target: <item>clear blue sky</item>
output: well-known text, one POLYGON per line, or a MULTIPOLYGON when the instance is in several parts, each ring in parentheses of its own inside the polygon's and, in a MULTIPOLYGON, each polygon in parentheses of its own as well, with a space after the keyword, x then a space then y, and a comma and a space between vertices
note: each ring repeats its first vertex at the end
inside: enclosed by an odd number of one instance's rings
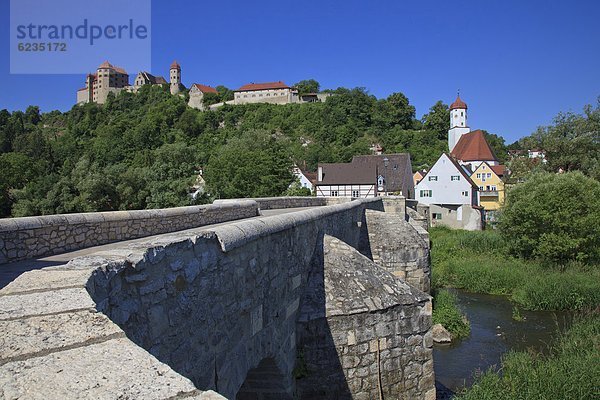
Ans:
MULTIPOLYGON (((188 86, 194 82, 236 88, 246 83, 283 80, 290 85, 302 79, 315 78, 325 88, 362 86, 378 97, 385 97, 393 92, 403 92, 416 107, 418 118, 439 99, 448 104, 454 100, 458 87, 469 106, 469 126, 502 135, 509 143, 534 131, 537 126, 548 124, 559 111, 580 112, 585 104, 595 103, 600 91, 600 1, 509 0, 499 1, 405 1, 247 0, 211 1, 153 0, 152 5, 152 73, 168 77, 168 65, 176 58, 182 66, 183 83, 188 86)), ((75 100, 75 91, 84 84, 84 75, 9 75, 8 0, 0 0, 0 109, 24 109, 31 104, 40 106, 43 111, 70 109, 75 100)), ((119 66, 119 61, 106 54, 98 56, 119 66)), ((137 71, 129 71, 131 82, 137 71)))

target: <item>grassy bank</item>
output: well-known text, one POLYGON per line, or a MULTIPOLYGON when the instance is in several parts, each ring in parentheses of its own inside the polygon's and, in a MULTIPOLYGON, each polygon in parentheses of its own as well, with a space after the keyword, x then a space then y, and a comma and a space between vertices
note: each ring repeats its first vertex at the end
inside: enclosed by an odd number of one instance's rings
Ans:
POLYGON ((442 324, 445 329, 449 331, 454 339, 464 338, 468 336, 470 332, 470 326, 469 322, 464 315, 462 315, 457 305, 457 300, 455 295, 447 290, 443 289, 435 290, 433 294, 434 298, 433 303, 433 324, 442 324))
POLYGON ((432 278, 434 288, 453 287, 481 293, 508 295, 510 299, 524 309, 533 310, 576 310, 600 306, 600 267, 573 263, 562 268, 534 261, 528 261, 510 256, 503 238, 495 231, 472 232, 442 228, 435 228, 430 231, 432 243, 432 278))
POLYGON ((510 352, 502 360, 501 374, 491 370, 482 375, 473 386, 455 398, 462 400, 501 400, 523 399, 534 400, 557 399, 571 399, 575 400, 598 399, 600 395, 600 385, 597 380, 600 375, 600 365, 598 358, 600 347, 600 318, 597 314, 573 325, 568 332, 559 338, 548 356, 524 352, 510 352))

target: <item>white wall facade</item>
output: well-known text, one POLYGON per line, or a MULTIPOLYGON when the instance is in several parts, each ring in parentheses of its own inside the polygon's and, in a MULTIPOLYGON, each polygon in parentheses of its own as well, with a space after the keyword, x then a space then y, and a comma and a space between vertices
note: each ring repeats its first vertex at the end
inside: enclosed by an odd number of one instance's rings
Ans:
POLYGON ((251 91, 243 91, 235 92, 234 97, 235 104, 258 103, 263 103, 286 104, 298 102, 299 100, 297 91, 287 88, 281 89, 270 89, 251 91))
POLYGON ((448 132, 448 142, 449 152, 451 152, 452 151, 462 135, 463 135, 470 132, 470 128, 468 127, 453 127, 455 128, 451 128, 448 132))
POLYGON ((316 185, 316 197, 350 197, 359 198, 376 197, 377 193, 375 184, 364 184, 358 185, 316 185))
POLYGON ((299 179, 301 187, 310 189, 312 193, 313 189, 313 185, 311 181, 305 176, 299 168, 295 167, 293 170, 293 174, 299 179))
POLYGON ((454 229, 475 230, 482 230, 483 224, 482 210, 466 204, 460 205, 438 205, 432 204, 429 208, 429 219, 431 227, 444 226, 454 229))
POLYGON ((453 162, 449 159, 448 155, 444 153, 436 162, 424 178, 416 185, 415 192, 415 199, 424 204, 456 204, 458 205, 463 204, 478 205, 478 192, 474 189, 470 183, 457 168, 453 162))
POLYGON ((450 109, 450 129, 448 132, 448 141, 449 151, 451 152, 458 141, 463 134, 470 132, 467 122, 467 109, 462 108, 450 109))

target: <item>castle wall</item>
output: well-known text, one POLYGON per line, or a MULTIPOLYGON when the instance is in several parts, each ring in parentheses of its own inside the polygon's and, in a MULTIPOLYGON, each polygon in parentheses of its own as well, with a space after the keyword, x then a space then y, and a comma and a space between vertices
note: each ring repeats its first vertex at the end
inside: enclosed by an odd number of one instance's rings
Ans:
POLYGON ((282 104, 288 104, 293 102, 297 102, 297 96, 294 96, 290 88, 284 89, 271 89, 251 91, 235 92, 234 97, 235 104, 261 103, 282 104))
POLYGON ((206 109, 205 108, 203 104, 204 93, 200 91, 190 91, 189 96, 188 106, 197 109, 202 110, 206 109))

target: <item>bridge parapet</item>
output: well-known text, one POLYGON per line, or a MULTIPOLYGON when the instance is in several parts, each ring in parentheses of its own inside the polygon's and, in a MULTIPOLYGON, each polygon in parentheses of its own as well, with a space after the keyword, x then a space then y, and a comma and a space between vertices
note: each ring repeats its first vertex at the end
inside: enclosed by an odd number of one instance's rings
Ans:
MULTIPOLYGON (((44 385, 32 398, 71 398, 84 397, 77 390, 91 390, 85 395, 97 398, 123 397, 153 399, 177 398, 212 399, 222 398, 216 392, 232 399, 242 390, 258 390, 275 398, 286 398, 294 389, 292 373, 297 360, 298 318, 310 276, 324 267, 324 238, 328 235, 356 249, 365 241, 366 227, 365 210, 384 210, 381 198, 359 200, 282 215, 235 222, 194 233, 176 232, 141 240, 129 245, 116 244, 111 249, 71 261, 65 265, 26 273, 0 292, 0 332, 6 344, 0 351, 0 385, 17 398, 39 381, 44 385), (285 380, 274 387, 285 392, 268 393, 270 382, 257 389, 245 381, 260 375, 261 367, 285 380), (65 382, 47 371, 64 372, 65 382)), ((417 385, 414 398, 429 399, 434 392, 433 385, 430 336, 426 334, 431 323, 430 304, 426 295, 407 289, 411 301, 400 299, 392 312, 372 299, 375 308, 365 310, 358 317, 375 323, 368 326, 378 336, 377 329, 386 330, 380 343, 381 357, 395 357, 393 362, 381 361, 382 374, 371 373, 364 383, 366 392, 374 393, 378 375, 391 387, 389 393, 399 393, 403 386, 417 385), (391 380, 399 374, 408 377, 404 383, 391 380), (402 311, 409 301, 412 308, 402 311)), ((360 338, 354 348, 344 319, 330 333, 342 347, 362 354, 367 338, 360 338)), ((378 267, 359 254, 345 252, 349 257, 345 266, 350 274, 353 258, 362 258, 363 272, 378 267)), ((366 369, 373 370, 375 353, 371 347, 362 362, 372 364, 366 369)), ((354 358, 349 357, 342 368, 350 375, 354 358)), ((327 286, 323 297, 337 298, 327 286)), ((394 277, 388 276, 378 280, 383 282, 394 277)), ((334 253, 330 260, 334 264, 337 257, 334 253)))
POLYGON ((0 219, 0 264, 37 257, 55 254, 97 245, 154 235, 255 216, 260 212, 256 201, 242 199, 232 203, 159 209, 53 215, 4 219, 0 219))

